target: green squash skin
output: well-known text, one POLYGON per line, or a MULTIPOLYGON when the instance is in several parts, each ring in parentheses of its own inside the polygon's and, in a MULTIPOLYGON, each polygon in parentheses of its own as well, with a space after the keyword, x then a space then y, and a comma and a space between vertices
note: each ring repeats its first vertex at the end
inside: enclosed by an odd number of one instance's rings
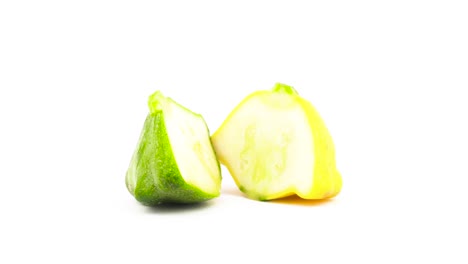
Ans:
POLYGON ((126 184, 129 191, 138 201, 145 205, 153 206, 163 203, 193 203, 205 201, 216 197, 220 194, 208 194, 186 183, 180 173, 176 162, 172 152, 172 148, 166 131, 163 110, 151 112, 147 117, 145 121, 141 136, 134 154, 126 176, 126 184), (136 177, 136 186, 132 186, 129 179, 136 177))

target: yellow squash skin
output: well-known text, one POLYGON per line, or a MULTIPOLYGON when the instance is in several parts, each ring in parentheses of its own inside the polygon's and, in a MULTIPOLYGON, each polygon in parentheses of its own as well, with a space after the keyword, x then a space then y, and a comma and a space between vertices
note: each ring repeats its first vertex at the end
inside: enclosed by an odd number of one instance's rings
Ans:
POLYGON ((315 162, 313 178, 313 185, 310 193, 304 194, 296 193, 301 197, 307 199, 322 199, 334 197, 341 191, 342 183, 342 179, 340 174, 336 168, 335 155, 335 148, 330 134, 323 120, 310 102, 296 95, 295 95, 303 108, 307 115, 309 124, 312 129, 315 147, 314 151, 315 157, 315 162))

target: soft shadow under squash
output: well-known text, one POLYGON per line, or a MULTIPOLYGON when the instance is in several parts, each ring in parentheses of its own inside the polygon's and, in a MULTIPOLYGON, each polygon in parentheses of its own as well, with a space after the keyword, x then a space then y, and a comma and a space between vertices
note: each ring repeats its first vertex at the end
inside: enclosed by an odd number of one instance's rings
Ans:
POLYGON ((296 195, 286 197, 268 201, 269 202, 273 203, 286 204, 304 206, 321 206, 335 202, 333 198, 316 200, 312 200, 304 199, 296 195))
POLYGON ((170 214, 187 213, 192 211, 201 210, 205 209, 213 205, 213 201, 211 200, 203 202, 187 204, 167 203, 163 203, 155 206, 145 206, 146 211, 147 213, 164 214, 170 214))

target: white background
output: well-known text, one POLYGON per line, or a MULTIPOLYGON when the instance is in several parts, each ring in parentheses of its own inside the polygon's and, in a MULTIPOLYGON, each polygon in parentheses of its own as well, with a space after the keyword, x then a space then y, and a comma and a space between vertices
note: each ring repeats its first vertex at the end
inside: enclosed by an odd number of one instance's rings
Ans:
POLYGON ((181 260, 205 263, 269 263, 273 261, 307 263, 420 263, 431 260, 435 263, 468 263, 467 170, 468 9, 465 1, 164 1, 0 1, 0 233, 0 263, 171 263, 181 260), (240 100, 255 90, 271 88, 277 81, 292 85, 319 110, 334 139, 337 153, 337 164, 344 181, 342 193, 333 200, 321 203, 301 201, 259 202, 247 199, 240 194, 227 171, 223 170, 222 196, 200 206, 176 208, 169 207, 149 208, 138 204, 125 188, 124 176, 147 112, 146 97, 158 89, 196 112, 203 114, 212 133, 216 130, 227 115, 240 100))

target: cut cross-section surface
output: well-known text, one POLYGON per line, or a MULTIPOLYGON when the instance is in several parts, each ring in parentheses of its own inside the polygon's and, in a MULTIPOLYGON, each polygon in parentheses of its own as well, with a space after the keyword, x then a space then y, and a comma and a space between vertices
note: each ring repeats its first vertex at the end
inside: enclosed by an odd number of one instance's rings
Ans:
POLYGON ((318 114, 309 103, 300 97, 292 87, 279 84, 271 91, 259 91, 252 94, 242 101, 233 111, 212 137, 213 144, 219 160, 228 168, 240 190, 253 199, 266 200, 273 199, 295 194, 308 199, 318 199, 331 197, 337 194, 341 188, 341 177, 335 168, 334 155, 334 149, 330 136, 318 114))

